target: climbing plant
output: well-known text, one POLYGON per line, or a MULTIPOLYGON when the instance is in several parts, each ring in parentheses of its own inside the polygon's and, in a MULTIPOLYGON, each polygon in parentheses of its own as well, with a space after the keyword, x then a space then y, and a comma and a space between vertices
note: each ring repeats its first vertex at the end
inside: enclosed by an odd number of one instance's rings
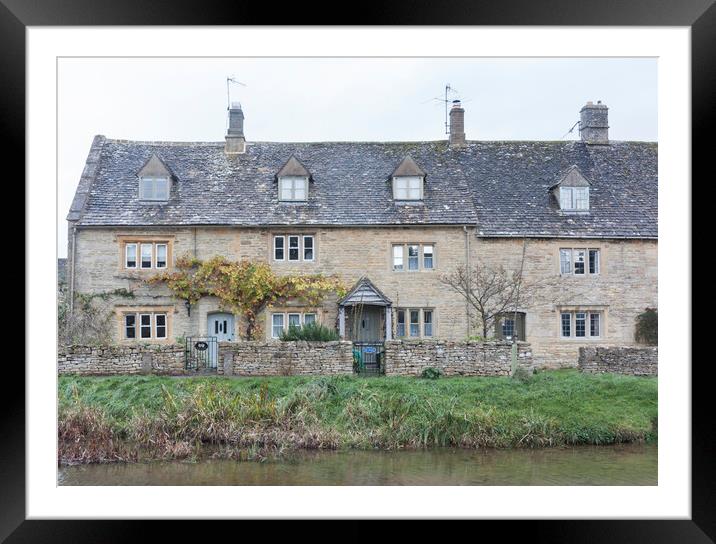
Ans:
POLYGON ((654 308, 646 308, 644 312, 636 316, 635 340, 640 343, 648 345, 658 345, 658 311, 654 308))
POLYGON ((113 314, 114 310, 112 300, 116 298, 134 299, 134 292, 123 288, 115 290, 91 293, 75 293, 74 308, 70 312, 70 302, 67 295, 58 297, 58 339, 60 343, 65 345, 76 344, 98 345, 111 343, 112 339, 113 314))
POLYGON ((279 275, 274 272, 268 263, 245 260, 231 261, 222 256, 217 256, 207 261, 203 261, 184 255, 176 261, 175 271, 158 274, 146 280, 151 283, 164 283, 178 299, 194 303, 204 296, 214 296, 220 299, 222 307, 229 308, 243 316, 246 324, 245 337, 250 340, 260 337, 261 331, 257 320, 258 316, 267 306, 279 304, 292 300, 297 300, 309 306, 318 306, 328 293, 335 293, 339 296, 343 296, 347 290, 340 279, 319 274, 307 275, 279 275))

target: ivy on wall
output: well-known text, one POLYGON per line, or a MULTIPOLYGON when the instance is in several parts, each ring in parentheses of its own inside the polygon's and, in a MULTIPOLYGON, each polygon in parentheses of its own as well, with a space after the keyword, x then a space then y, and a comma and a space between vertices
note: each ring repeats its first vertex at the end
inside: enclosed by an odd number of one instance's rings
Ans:
POLYGON ((175 270, 154 275, 146 281, 153 284, 162 283, 168 287, 176 298, 193 304, 203 297, 212 296, 219 298, 221 305, 243 316, 246 324, 245 339, 259 339, 262 332, 257 320, 259 314, 268 306, 285 303, 290 300, 297 300, 309 306, 318 306, 328 294, 335 293, 340 297, 345 295, 347 289, 339 278, 320 274, 304 275, 279 275, 274 272, 268 263, 245 260, 231 261, 222 256, 217 256, 209 260, 205 261, 186 255, 178 258, 175 265, 175 270))

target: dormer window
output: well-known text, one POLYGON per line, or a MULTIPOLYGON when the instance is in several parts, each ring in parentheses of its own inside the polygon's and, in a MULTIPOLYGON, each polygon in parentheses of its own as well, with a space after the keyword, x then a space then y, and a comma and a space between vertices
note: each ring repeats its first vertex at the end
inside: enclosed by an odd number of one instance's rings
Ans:
POLYGON ((140 200, 149 201, 167 201, 169 198, 169 177, 141 177, 139 185, 139 196, 140 200))
POLYGON ((139 186, 138 193, 140 201, 151 202, 166 202, 169 200, 172 180, 176 178, 171 170, 158 155, 152 154, 137 174, 139 181, 139 186))
POLYGON ((276 178, 278 182, 278 200, 282 202, 304 202, 308 200, 309 188, 309 181, 313 181, 311 174, 305 166, 292 154, 287 161, 276 174, 276 178))
POLYGON ((423 200, 423 178, 419 176, 396 176, 393 178, 394 200, 423 200))
POLYGON ((561 180, 550 188, 559 205, 560 209, 567 212, 588 212, 590 209, 590 189, 591 183, 581 172, 577 166, 573 164, 562 177, 561 180))
POLYGON ((308 192, 308 177, 298 176, 283 176, 279 178, 279 197, 281 201, 306 201, 308 192))
POLYGON ((584 187, 580 188, 574 187, 560 187, 560 207, 564 210, 589 210, 589 187, 584 187))
POLYGON ((424 185, 426 174, 415 162, 410 156, 406 156, 391 175, 393 188, 393 199, 396 201, 420 201, 424 199, 424 185))

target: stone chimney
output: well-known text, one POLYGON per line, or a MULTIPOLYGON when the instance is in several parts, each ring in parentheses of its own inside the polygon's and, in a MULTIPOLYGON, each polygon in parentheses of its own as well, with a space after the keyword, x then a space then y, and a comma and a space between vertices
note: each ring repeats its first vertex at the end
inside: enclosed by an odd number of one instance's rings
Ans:
POLYGON ((243 127, 244 119, 244 115, 241 106, 238 102, 232 102, 229 111, 229 125, 225 138, 226 142, 225 149, 225 154, 240 154, 245 152, 246 141, 244 135, 243 127))
POLYGON ((461 106, 460 100, 454 100, 449 115, 450 120, 449 135, 449 145, 452 147, 462 147, 466 145, 466 142, 464 128, 464 110, 461 106))
POLYGON ((588 144, 609 144, 608 131, 608 107, 599 101, 594 105, 590 100, 580 111, 580 117, 579 128, 581 140, 588 144))

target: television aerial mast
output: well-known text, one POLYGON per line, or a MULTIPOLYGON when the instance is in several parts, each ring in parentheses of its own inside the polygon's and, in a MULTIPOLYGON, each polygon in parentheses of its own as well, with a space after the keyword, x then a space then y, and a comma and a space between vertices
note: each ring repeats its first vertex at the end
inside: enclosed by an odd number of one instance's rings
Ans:
POLYGON ((240 85, 244 87, 247 87, 247 85, 235 79, 235 76, 231 75, 233 76, 229 76, 226 78, 227 92, 227 109, 228 111, 231 107, 230 90, 230 84, 232 83, 240 85))

